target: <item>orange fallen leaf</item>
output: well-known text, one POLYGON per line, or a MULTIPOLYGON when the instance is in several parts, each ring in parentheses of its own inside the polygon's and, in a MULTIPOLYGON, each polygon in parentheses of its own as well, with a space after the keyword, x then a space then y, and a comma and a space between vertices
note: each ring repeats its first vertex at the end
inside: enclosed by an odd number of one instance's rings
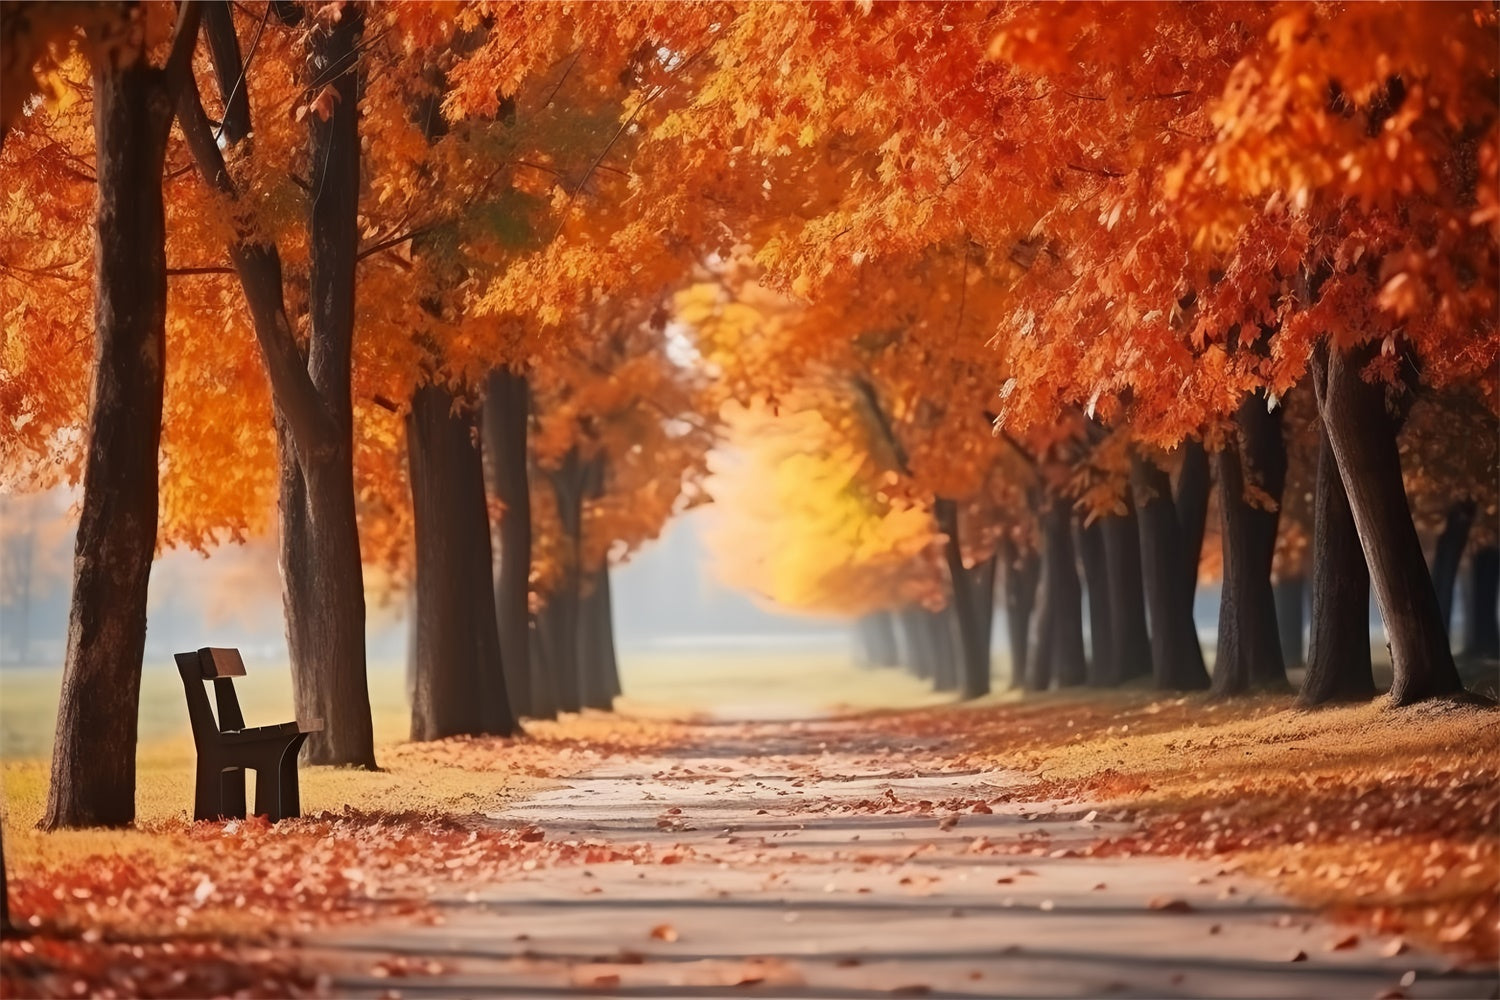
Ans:
POLYGON ((1356 933, 1351 932, 1343 935, 1330 942, 1327 947, 1329 951, 1335 951, 1348 950, 1357 946, 1360 940, 1360 936, 1356 933))
POLYGON ((649 935, 650 938, 667 942, 673 942, 678 941, 679 934, 671 924, 662 923, 655 926, 650 930, 649 935))

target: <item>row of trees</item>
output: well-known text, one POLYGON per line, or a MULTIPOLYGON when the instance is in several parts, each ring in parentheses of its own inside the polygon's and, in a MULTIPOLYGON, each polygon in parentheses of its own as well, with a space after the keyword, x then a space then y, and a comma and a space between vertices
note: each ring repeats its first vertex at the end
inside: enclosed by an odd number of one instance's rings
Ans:
POLYGON ((1019 653, 1040 563, 1040 617, 1026 675, 1034 687, 1086 678, 1077 564, 1090 580, 1092 628, 1118 656, 1091 669, 1116 680, 1145 669, 1167 690, 1208 685, 1190 608, 1213 467, 1218 477, 1225 594, 1214 686, 1225 695, 1282 679, 1272 592, 1286 440, 1319 453, 1311 493, 1312 673, 1334 694, 1368 689, 1363 597, 1365 567, 1391 638, 1397 704, 1461 690, 1404 484, 1397 428, 1420 398, 1454 419, 1405 457, 1419 499, 1461 482, 1489 528, 1492 475, 1447 472, 1496 411, 1496 14, 1486 6, 1164 5, 635 3, 602 5, 146 2, 71 7, 7 2, 3 22, 4 301, 0 465, 14 486, 83 481, 69 642, 47 826, 129 823, 146 579, 158 544, 209 546, 277 525, 298 714, 326 720, 310 761, 375 765, 364 668, 364 569, 411 592, 415 623, 413 736, 513 731, 515 717, 609 700, 607 569, 701 494, 704 457, 729 417, 774 425, 783 408, 816 414, 836 440, 826 478, 803 485, 877 515, 854 547, 892 586, 827 578, 814 587, 903 595, 956 610, 955 687, 972 696, 989 689, 989 610, 1001 578, 1019 653), (1300 395, 1304 428, 1282 431, 1300 395))

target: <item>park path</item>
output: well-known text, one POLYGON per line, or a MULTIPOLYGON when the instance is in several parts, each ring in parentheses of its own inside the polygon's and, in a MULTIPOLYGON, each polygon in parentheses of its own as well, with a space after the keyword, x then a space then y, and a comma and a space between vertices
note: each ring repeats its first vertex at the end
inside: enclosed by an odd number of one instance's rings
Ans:
POLYGON ((692 743, 662 756, 611 760, 493 816, 498 823, 537 825, 550 838, 654 845, 659 859, 650 865, 607 863, 534 870, 504 884, 478 885, 434 897, 443 921, 433 926, 376 925, 322 934, 303 943, 307 960, 338 995, 429 997, 529 996, 728 997, 1036 996, 1466 997, 1495 995, 1495 976, 1453 971, 1442 957, 1411 952, 1385 956, 1387 942, 1364 934, 1351 948, 1330 947, 1348 933, 1247 876, 1206 863, 1154 858, 1077 857, 1076 850, 1125 826, 1078 804, 1009 802, 1005 794, 1026 776, 958 770, 933 743, 892 748, 854 719, 703 724, 692 743))

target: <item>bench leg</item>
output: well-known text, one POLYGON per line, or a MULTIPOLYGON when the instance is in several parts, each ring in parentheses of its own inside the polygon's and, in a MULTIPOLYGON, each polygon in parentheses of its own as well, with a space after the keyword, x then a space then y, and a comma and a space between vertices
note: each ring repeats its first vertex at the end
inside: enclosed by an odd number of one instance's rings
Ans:
POLYGON ((217 820, 223 816, 223 794, 222 772, 214 761, 206 761, 200 758, 197 765, 196 774, 193 817, 195 821, 217 820))
POLYGON ((272 824, 281 818, 279 806, 278 774, 272 768, 255 768, 256 775, 255 805, 254 810, 256 815, 264 815, 272 824))
POLYGON ((246 793, 245 772, 243 768, 235 768, 222 771, 220 775, 220 808, 223 816, 228 818, 243 819, 246 815, 246 793))
POLYGON ((283 752, 279 767, 279 776, 280 796, 283 818, 294 818, 300 816, 300 796, 298 762, 300 749, 306 738, 306 734, 299 734, 283 752))

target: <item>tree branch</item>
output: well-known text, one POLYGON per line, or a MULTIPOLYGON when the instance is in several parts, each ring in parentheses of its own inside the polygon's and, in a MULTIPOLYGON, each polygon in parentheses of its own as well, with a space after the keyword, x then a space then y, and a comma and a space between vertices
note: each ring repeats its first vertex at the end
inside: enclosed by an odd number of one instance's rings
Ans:
POLYGON ((882 437, 891 449, 899 472, 908 478, 912 476, 907 452, 895 434, 894 428, 880 403, 875 387, 865 377, 855 377, 852 381, 853 386, 867 407, 882 437))

